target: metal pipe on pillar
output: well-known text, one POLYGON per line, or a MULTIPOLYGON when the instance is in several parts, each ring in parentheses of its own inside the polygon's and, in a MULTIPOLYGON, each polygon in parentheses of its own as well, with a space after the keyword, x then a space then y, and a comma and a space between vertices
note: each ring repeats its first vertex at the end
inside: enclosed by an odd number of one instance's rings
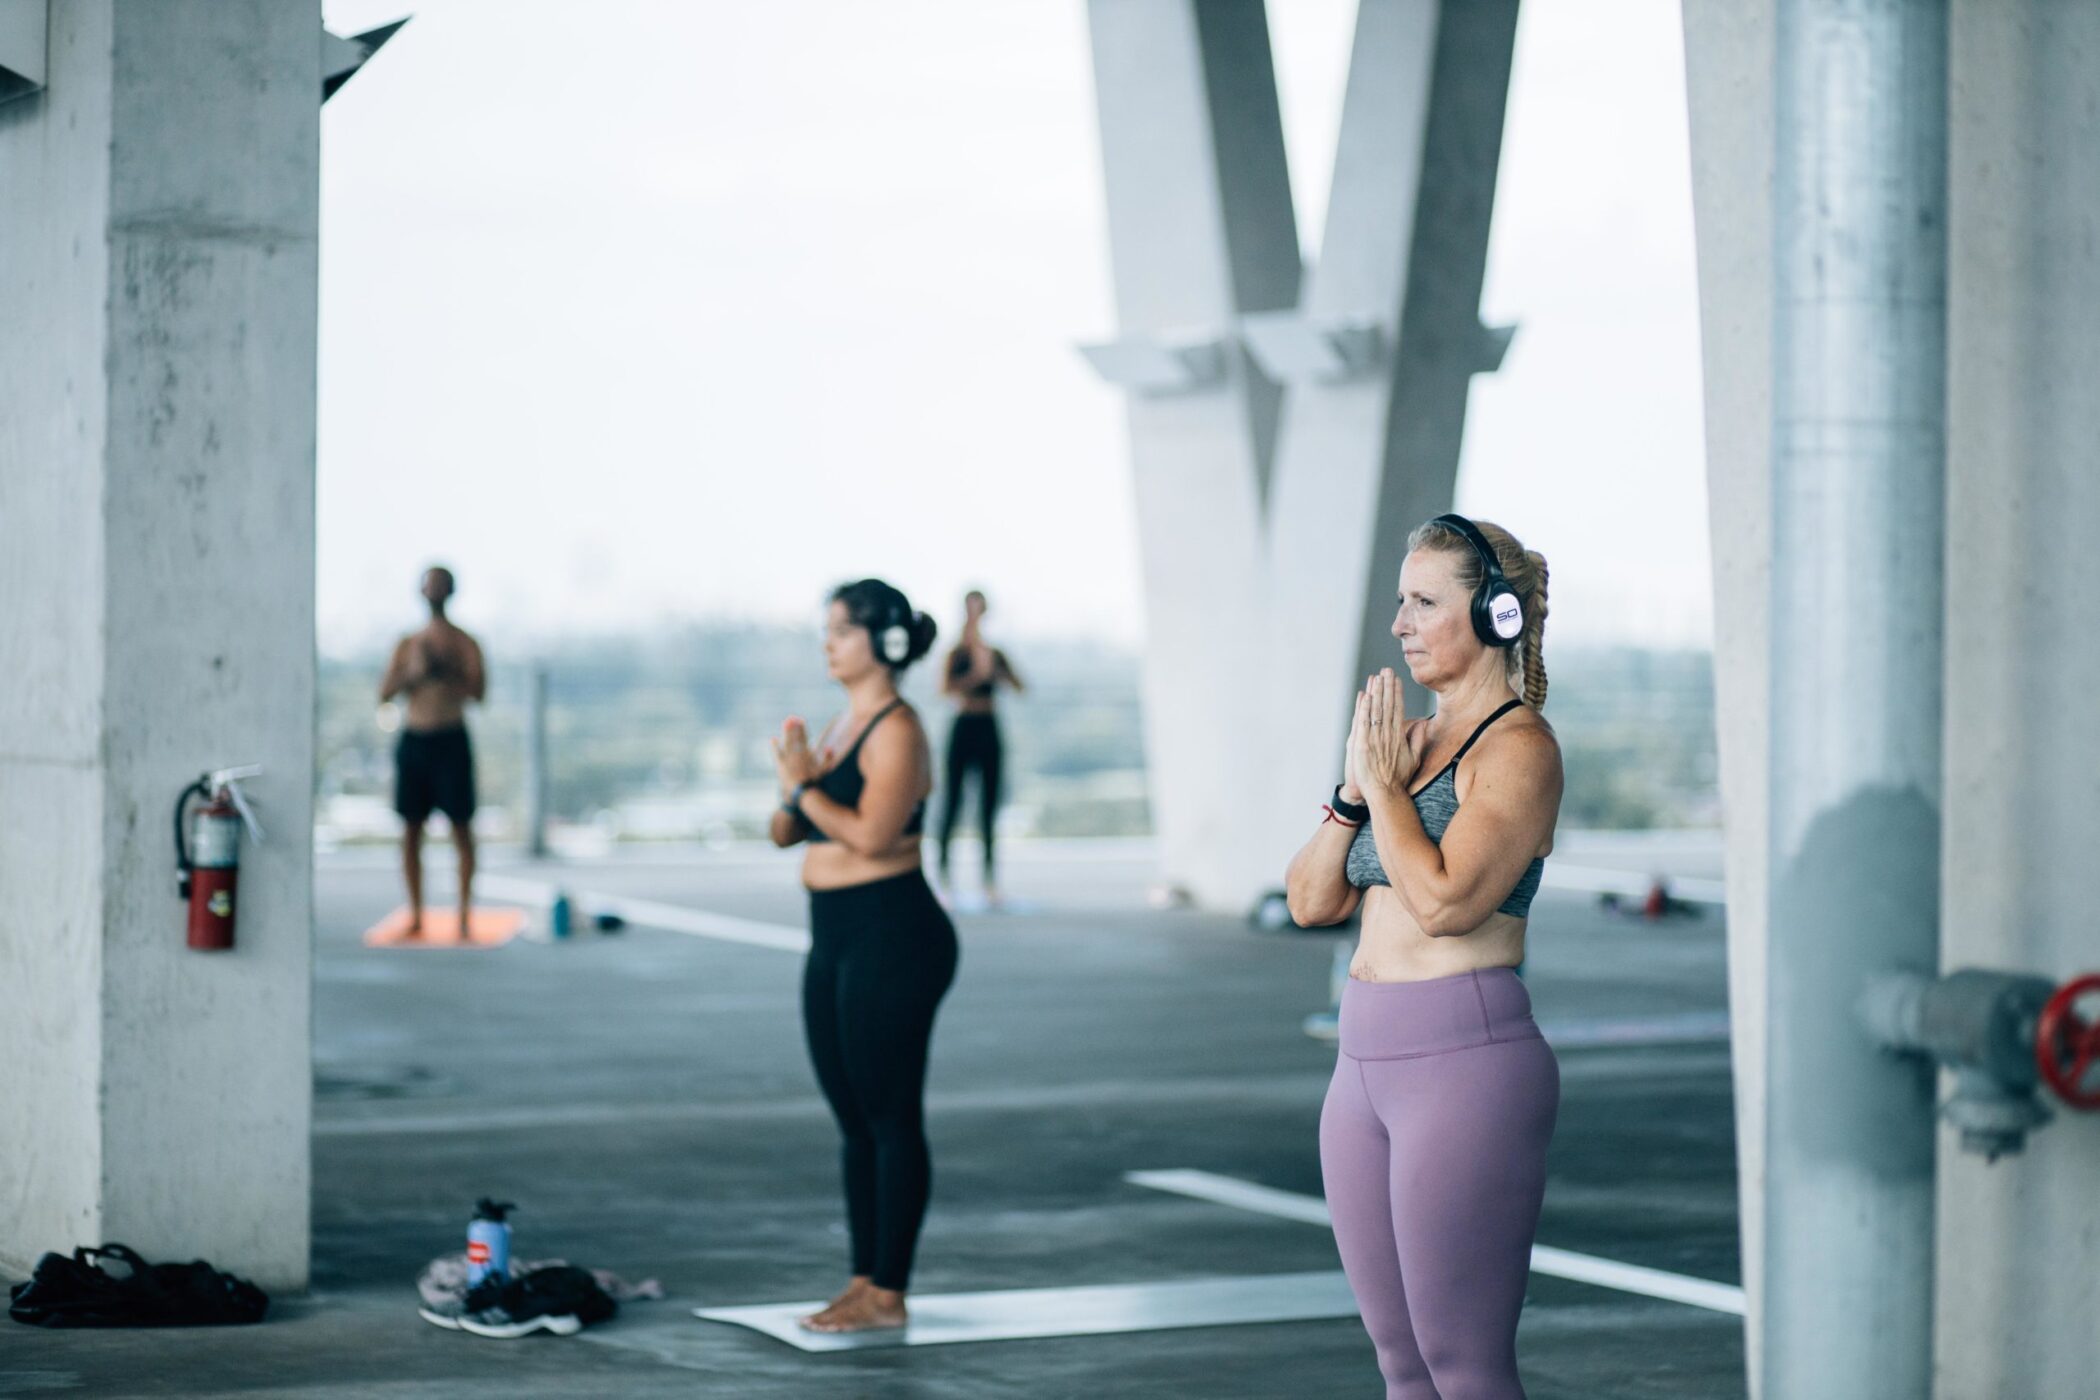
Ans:
POLYGON ((546 744, 548 671, 544 663, 535 663, 530 669, 528 683, 527 738, 525 769, 526 845, 528 857, 535 860, 546 859, 547 787, 546 744))
POLYGON ((1947 9, 1945 0, 1780 0, 1776 59, 1774 344, 1769 925, 1763 1391, 1774 1397, 1917 1397, 1930 1392, 1935 1138, 1930 1068, 1879 1051, 1857 1008, 1861 993, 1878 975, 1937 972, 1941 783, 1946 300, 1947 9))

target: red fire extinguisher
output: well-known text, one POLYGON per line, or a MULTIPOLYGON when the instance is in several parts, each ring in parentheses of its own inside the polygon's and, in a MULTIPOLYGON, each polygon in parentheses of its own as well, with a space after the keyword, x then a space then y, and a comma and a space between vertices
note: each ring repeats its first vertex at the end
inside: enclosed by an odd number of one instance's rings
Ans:
POLYGON ((188 904, 187 945, 194 950, 229 950, 234 944, 240 832, 245 823, 256 840, 262 837, 237 782, 260 771, 252 766, 208 773, 182 790, 175 807, 175 832, 178 867, 178 893, 188 904), (184 816, 192 798, 202 797, 205 804, 197 810, 189 841, 185 843, 184 816))

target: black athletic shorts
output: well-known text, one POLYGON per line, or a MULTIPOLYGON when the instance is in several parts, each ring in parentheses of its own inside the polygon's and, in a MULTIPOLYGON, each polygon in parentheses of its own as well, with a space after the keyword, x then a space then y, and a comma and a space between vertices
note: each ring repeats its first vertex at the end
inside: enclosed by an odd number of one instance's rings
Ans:
POLYGON ((434 810, 443 812, 456 828, 469 825, 477 808, 473 756, 467 730, 464 726, 432 731, 403 730, 397 747, 395 810, 410 824, 423 824, 434 810))

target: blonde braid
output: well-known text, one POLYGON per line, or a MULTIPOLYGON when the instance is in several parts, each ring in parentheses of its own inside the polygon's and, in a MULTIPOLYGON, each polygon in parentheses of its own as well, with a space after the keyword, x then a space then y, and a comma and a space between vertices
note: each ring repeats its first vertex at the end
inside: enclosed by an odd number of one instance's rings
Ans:
POLYGON ((1523 674, 1523 699, 1532 709, 1541 710, 1547 697, 1548 679, 1542 655, 1543 633, 1548 610, 1548 567, 1543 556, 1534 551, 1526 551, 1524 557, 1536 572, 1536 582, 1524 604, 1524 626, 1517 649, 1523 674))

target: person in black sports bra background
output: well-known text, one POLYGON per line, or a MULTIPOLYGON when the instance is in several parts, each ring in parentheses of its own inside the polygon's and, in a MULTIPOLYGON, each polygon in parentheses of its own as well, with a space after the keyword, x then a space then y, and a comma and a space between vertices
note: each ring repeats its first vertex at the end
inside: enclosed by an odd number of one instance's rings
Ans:
POLYGON ((801 719, 789 717, 772 743, 783 797, 769 832, 780 848, 806 842, 801 878, 810 898, 812 944, 801 989, 805 1031, 817 1080, 841 1128, 843 1181, 851 1248, 850 1282, 825 1308, 801 1320, 812 1331, 849 1332, 905 1326, 907 1281, 931 1189, 931 1159, 923 1122, 924 1083, 934 1015, 954 976, 958 952, 955 930, 925 879, 920 852, 925 803, 932 787, 931 753, 922 722, 897 693, 897 675, 931 650, 936 624, 885 581, 866 579, 840 587, 829 600, 824 645, 829 675, 846 690, 847 707, 813 748, 801 719))
POLYGON ((1003 684, 1020 693, 1025 688, 1003 651, 985 642, 981 625, 988 606, 982 591, 972 590, 965 598, 966 618, 960 640, 949 653, 942 674, 942 692, 958 704, 946 751, 944 797, 937 844, 939 882, 950 889, 950 847, 960 812, 964 777, 974 770, 978 780, 979 822, 983 843, 983 890, 987 905, 998 904, 994 839, 1003 764, 1003 744, 995 709, 996 690, 1003 684))

